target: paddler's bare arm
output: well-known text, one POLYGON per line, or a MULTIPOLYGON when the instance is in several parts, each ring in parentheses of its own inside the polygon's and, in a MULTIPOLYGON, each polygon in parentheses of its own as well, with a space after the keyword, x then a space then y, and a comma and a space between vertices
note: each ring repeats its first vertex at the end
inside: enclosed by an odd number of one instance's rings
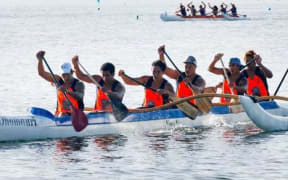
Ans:
MULTIPOLYGON (((167 66, 166 70, 165 71, 165 75, 166 75, 171 78, 177 80, 177 79, 179 76, 180 75, 177 70, 175 70, 167 66)), ((165 45, 163 45, 158 48, 159 60, 166 64, 164 55, 165 45)))
MULTIPOLYGON (((79 62, 79 58, 78 56, 74 56, 72 59, 72 61, 76 75, 77 78, 85 82, 89 83, 93 83, 93 82, 89 77, 89 76, 83 73, 80 68, 78 62, 79 62)), ((101 76, 97 75, 92 75, 92 78, 99 83, 101 79, 101 76)))
POLYGON ((208 71, 215 74, 219 75, 223 75, 224 73, 223 68, 216 68, 215 66, 218 61, 222 58, 224 54, 223 53, 219 53, 215 55, 213 60, 209 66, 208 71))
MULTIPOLYGON (((125 83, 125 84, 130 85, 141 85, 136 82, 132 80, 124 75, 125 74, 124 70, 119 70, 118 74, 122 79, 125 83)), ((149 76, 143 76, 136 78, 132 78, 143 84, 146 84, 147 80, 148 82, 149 76)))
MULTIPOLYGON (((45 51, 41 51, 43 50, 39 51, 36 55, 37 60, 38 58, 38 74, 44 79, 52 83, 54 83, 54 81, 52 76, 48 71, 47 73, 44 69, 42 57, 43 58, 45 54, 45 51)), ((60 76, 56 75, 55 75, 57 80, 59 81, 61 78, 60 76)))
POLYGON ((268 78, 272 78, 273 76, 272 70, 271 72, 267 67, 265 67, 262 63, 262 58, 258 55, 256 55, 255 58, 255 60, 258 65, 263 72, 266 77, 268 78))

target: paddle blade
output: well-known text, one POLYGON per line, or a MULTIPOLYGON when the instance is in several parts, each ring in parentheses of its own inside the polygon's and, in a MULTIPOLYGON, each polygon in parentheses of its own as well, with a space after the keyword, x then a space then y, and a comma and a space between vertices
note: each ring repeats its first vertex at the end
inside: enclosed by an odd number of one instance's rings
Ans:
POLYGON ((72 113, 71 117, 73 128, 74 126, 75 131, 79 132, 83 130, 88 124, 88 119, 84 112, 78 109, 72 108, 72 113))
POLYGON ((196 105, 201 113, 205 114, 210 112, 211 110, 211 101, 207 98, 199 98, 201 99, 196 99, 196 105))
POLYGON ((122 103, 118 101, 114 102, 112 102, 112 106, 113 114, 115 118, 117 121, 121 121, 127 117, 128 113, 128 108, 122 103))
MULTIPOLYGON (((186 101, 182 103, 180 103, 176 105, 178 109, 188 117, 193 120, 197 117, 198 111, 196 107, 193 106, 195 105, 190 104, 190 103, 186 101)), ((176 101, 181 99, 179 98, 170 96, 169 99, 172 101, 176 101)))
POLYGON ((112 111, 114 112, 112 112, 114 116, 117 121, 121 121, 127 117, 128 113, 128 109, 122 102, 117 99, 113 98, 110 94, 107 94, 109 98, 112 105, 112 111))

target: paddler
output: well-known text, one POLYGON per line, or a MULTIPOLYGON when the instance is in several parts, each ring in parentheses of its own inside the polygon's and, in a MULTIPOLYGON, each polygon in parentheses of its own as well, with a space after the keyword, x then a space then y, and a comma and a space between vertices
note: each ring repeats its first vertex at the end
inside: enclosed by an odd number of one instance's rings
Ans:
POLYGON ((206 16, 206 4, 202 1, 201 3, 203 4, 199 6, 199 10, 200 16, 206 16))
MULTIPOLYGON (((73 77, 73 71, 70 63, 67 62, 61 65, 62 74, 61 75, 55 75, 57 80, 60 84, 61 86, 57 88, 57 106, 55 115, 62 117, 63 116, 67 116, 71 115, 71 110, 69 102, 66 99, 63 93, 64 92, 66 92, 68 98, 71 102, 74 108, 77 109, 83 110, 84 108, 83 100, 84 94, 84 84, 80 81, 77 79, 73 77)), ((39 51, 36 55, 36 56, 38 60, 38 74, 44 79, 49 82, 55 85, 52 75, 44 70, 43 62, 42 60, 45 54, 45 51, 39 51)))
MULTIPOLYGON (((236 57, 230 58, 229 64, 229 68, 225 68, 226 73, 227 71, 228 80, 225 78, 224 69, 215 67, 215 64, 222 58, 224 54, 223 53, 219 53, 215 55, 214 59, 209 66, 209 71, 217 75, 223 75, 224 77, 224 81, 222 87, 222 94, 227 94, 242 95, 246 92, 247 86, 247 81, 246 77, 241 74, 240 70, 242 66, 239 58, 236 57), (233 94, 232 92, 233 89, 233 94)), ((229 98, 223 98, 223 97, 220 99, 221 103, 229 103, 231 99, 229 98)))
MULTIPOLYGON (((205 87, 206 83, 204 79, 198 74, 196 72, 197 66, 197 62, 194 56, 188 56, 188 58, 184 61, 185 67, 185 71, 180 73, 176 70, 169 67, 167 67, 165 71, 165 75, 177 81, 177 89, 176 93, 177 97, 181 98, 195 95, 192 93, 194 92, 198 94, 198 93, 202 93, 205 87), (191 88, 187 85, 190 84, 191 88), (182 76, 183 77, 185 78, 183 80, 182 76), (193 91, 192 92, 191 87, 193 90, 193 91)), ((166 64, 164 55, 165 47, 164 45, 158 48, 159 59, 164 63, 166 64)), ((195 105, 195 100, 191 99, 189 102, 195 105)))
POLYGON ((220 12, 223 14, 227 14, 227 6, 228 8, 227 4, 223 3, 220 5, 220 12))
POLYGON ((212 8, 212 14, 215 16, 219 15, 218 14, 218 8, 215 4, 213 7, 209 4, 211 3, 208 3, 208 6, 211 10, 212 8))
POLYGON ((267 78, 272 78, 273 76, 272 71, 262 64, 262 58, 252 50, 250 50, 245 53, 244 57, 244 61, 247 65, 248 68, 243 71, 242 74, 247 78, 248 82, 247 94, 249 95, 258 96, 269 96, 267 78))
MULTIPOLYGON (((160 106, 169 102, 168 96, 175 96, 175 93, 173 87, 167 80, 163 78, 164 73, 166 69, 166 64, 165 64, 159 60, 152 62, 152 76, 145 75, 137 78, 132 78, 134 79, 141 83, 145 85, 145 96, 143 104, 143 107, 153 107, 160 106), (156 92, 148 88, 152 88, 158 91, 156 91, 156 92)), ((118 74, 123 80, 126 84, 131 85, 141 85, 124 75, 124 70, 120 70, 118 74)))
POLYGON ((180 11, 181 16, 186 17, 187 16, 187 12, 185 7, 181 2, 180 7, 180 9, 174 13, 178 14, 180 11))
POLYGON ((235 17, 239 16, 238 15, 237 13, 237 9, 235 5, 236 4, 231 3, 231 7, 232 6, 230 10, 227 12, 231 12, 231 15, 235 17))
MULTIPOLYGON (((92 78, 99 83, 102 87, 103 88, 98 88, 97 92, 95 105, 94 108, 95 111, 99 111, 112 112, 112 108, 111 103, 109 97, 113 98, 113 100, 119 101, 122 102, 125 92, 125 87, 122 85, 123 84, 114 78, 115 72, 115 67, 112 63, 108 62, 102 65, 100 69, 102 75, 92 75, 92 78), (108 98, 107 94, 110 94, 108 98)), ((93 82, 89 77, 89 76, 83 73, 79 67, 79 57, 75 55, 72 59, 72 63, 73 63, 76 74, 77 77, 81 80, 88 83, 93 83, 93 82)))

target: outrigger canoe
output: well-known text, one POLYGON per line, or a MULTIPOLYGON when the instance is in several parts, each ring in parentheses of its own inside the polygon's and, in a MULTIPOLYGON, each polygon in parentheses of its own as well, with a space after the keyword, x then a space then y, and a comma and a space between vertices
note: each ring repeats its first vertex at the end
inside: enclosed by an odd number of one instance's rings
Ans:
MULTIPOLYGON (((80 132, 76 132, 72 126, 70 117, 61 117, 63 118, 56 117, 50 112, 44 109, 35 107, 31 108, 31 115, 19 117, 5 116, 0 117, 0 141, 23 140, 34 140, 52 138, 64 138, 76 136, 92 136, 112 134, 117 134, 128 135, 132 133, 146 133, 155 130, 164 129, 168 130, 180 127, 188 127, 192 128, 201 127, 211 127, 215 126, 215 120, 218 118, 222 120, 232 121, 234 120, 238 121, 242 119, 248 119, 245 113, 231 113, 228 106, 216 106, 211 108, 211 112, 205 115, 200 115, 194 120, 187 118, 179 109, 173 109, 159 110, 148 112, 131 112, 122 122, 117 122, 112 114, 103 112, 93 113, 88 113, 87 115, 89 122, 88 126, 80 132)), ((258 104, 265 109, 276 110, 280 107, 273 101, 265 101, 258 104)))
POLYGON ((192 15, 186 16, 182 16, 178 14, 174 15, 170 15, 166 13, 162 13, 161 15, 160 13, 160 19, 164 21, 223 21, 227 20, 231 21, 242 20, 249 20, 249 18, 245 15, 232 16, 227 14, 218 15, 216 16, 212 15, 202 16, 190 16, 192 15))
POLYGON ((253 122, 256 126, 264 130, 265 131, 271 132, 276 131, 287 131, 288 129, 288 109, 284 107, 280 107, 275 111, 269 111, 264 108, 257 103, 253 102, 255 101, 249 97, 245 96, 240 96, 240 101, 242 105, 244 110, 248 116, 253 122))

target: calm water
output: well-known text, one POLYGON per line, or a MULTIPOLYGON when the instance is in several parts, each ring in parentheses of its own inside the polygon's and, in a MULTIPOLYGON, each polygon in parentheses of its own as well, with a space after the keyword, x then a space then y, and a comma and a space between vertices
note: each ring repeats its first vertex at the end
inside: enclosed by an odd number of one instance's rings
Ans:
MULTIPOLYGON (((1 115, 26 115, 28 107, 35 106, 43 107, 51 111, 55 110, 55 89, 37 75, 37 61, 35 57, 36 52, 42 49, 47 51, 46 58, 54 71, 58 73, 62 63, 70 60, 72 56, 79 54, 81 63, 93 74, 99 73, 100 65, 108 61, 115 63, 118 69, 124 69, 130 76, 139 76, 151 73, 151 62, 157 58, 157 47, 165 43, 167 51, 179 67, 183 68, 182 61, 190 54, 198 59, 198 73, 205 77, 208 86, 217 84, 223 79, 208 72, 207 67, 216 53, 223 52, 226 65, 230 57, 235 56, 242 58, 246 50, 253 49, 262 56, 264 64, 272 69, 274 77, 269 80, 270 90, 273 93, 287 67, 288 50, 287 11, 288 4, 285 0, 269 1, 258 1, 240 0, 234 1, 238 6, 239 12, 252 18, 252 21, 224 22, 162 22, 158 16, 162 11, 173 12, 180 2, 172 0, 150 0, 142 1, 122 0, 116 1, 102 0, 98 11, 99 4, 95 1, 52 1, 2 0, 0 4, 0 70, 1 84, 0 93, 1 115)), ((288 159, 287 144, 287 133, 262 133, 246 122, 238 121, 243 126, 224 126, 208 129, 177 130, 154 136, 138 133, 125 136, 120 135, 25 142, 0 143, 0 179, 150 179, 286 179, 288 159)), ((128 107, 138 107, 143 101, 143 87, 127 87, 124 102, 128 107)), ((85 106, 93 106, 95 99, 95 87, 86 84, 85 106)), ((278 95, 287 95, 288 84, 284 82, 278 95)))

